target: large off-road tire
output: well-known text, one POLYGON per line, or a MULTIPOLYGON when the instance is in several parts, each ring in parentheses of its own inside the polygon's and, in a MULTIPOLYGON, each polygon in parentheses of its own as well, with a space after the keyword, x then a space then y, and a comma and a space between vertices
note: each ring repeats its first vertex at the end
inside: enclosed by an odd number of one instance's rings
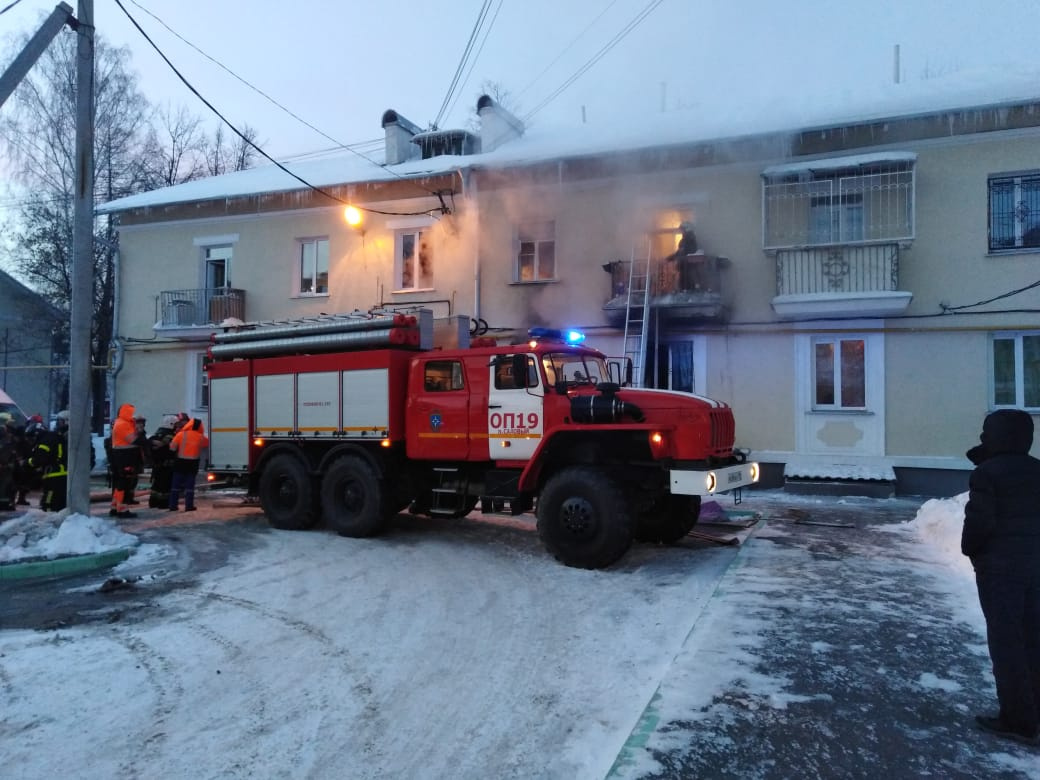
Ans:
POLYGON ((673 544, 686 536, 696 524, 700 513, 701 497, 669 494, 654 504, 650 510, 640 515, 636 524, 635 537, 638 541, 666 544, 673 544))
POLYGON ((270 523, 274 528, 286 530, 301 530, 313 527, 319 518, 315 509, 315 494, 313 481, 305 465, 300 459, 288 454, 275 455, 264 467, 259 481, 259 495, 262 508, 270 523))
POLYGON ((572 467, 561 471, 547 482, 537 503, 537 529, 543 544, 561 563, 578 568, 602 568, 618 560, 630 547, 632 539, 632 518, 624 491, 599 470, 589 467, 572 467))
POLYGON ((380 530, 389 511, 381 482, 374 468, 362 457, 349 455, 337 459, 326 471, 321 483, 321 507, 327 524, 342 536, 357 537, 371 536, 380 530))

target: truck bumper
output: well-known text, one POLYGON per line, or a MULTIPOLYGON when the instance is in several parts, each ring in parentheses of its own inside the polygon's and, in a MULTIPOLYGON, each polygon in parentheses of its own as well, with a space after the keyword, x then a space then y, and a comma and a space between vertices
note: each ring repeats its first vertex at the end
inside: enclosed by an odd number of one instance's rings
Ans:
POLYGON ((749 462, 731 466, 702 471, 670 470, 670 489, 673 494, 706 496, 752 485, 759 480, 759 468, 757 463, 749 462))

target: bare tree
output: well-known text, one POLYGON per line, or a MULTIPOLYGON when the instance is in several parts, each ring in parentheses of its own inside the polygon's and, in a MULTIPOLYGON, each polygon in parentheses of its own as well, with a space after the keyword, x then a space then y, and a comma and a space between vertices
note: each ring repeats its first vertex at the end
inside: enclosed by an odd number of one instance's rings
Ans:
POLYGON ((197 179, 206 174, 206 141, 202 127, 202 120, 182 106, 175 108, 167 105, 156 112, 155 119, 146 139, 146 163, 149 179, 148 188, 169 186, 197 179))
MULTIPOLYGON (((0 121, 0 132, 10 165, 30 195, 21 210, 15 231, 14 265, 24 279, 60 309, 69 312, 71 300, 71 260, 73 205, 75 191, 76 39, 73 33, 59 34, 19 86, 0 121)), ((124 48, 111 48, 99 37, 95 38, 95 193, 104 201, 141 190, 148 180, 143 149, 150 109, 129 66, 130 52, 124 48)), ((91 338, 93 365, 105 365, 112 333, 114 231, 107 221, 96 226, 94 307, 91 338)), ((98 429, 103 422, 105 376, 97 370, 92 375, 94 429, 98 429)))
POLYGON ((241 128, 241 136, 227 131, 223 124, 218 124, 205 149, 206 171, 213 176, 235 171, 244 170, 252 166, 259 155, 254 146, 258 144, 256 130, 247 124, 241 128))

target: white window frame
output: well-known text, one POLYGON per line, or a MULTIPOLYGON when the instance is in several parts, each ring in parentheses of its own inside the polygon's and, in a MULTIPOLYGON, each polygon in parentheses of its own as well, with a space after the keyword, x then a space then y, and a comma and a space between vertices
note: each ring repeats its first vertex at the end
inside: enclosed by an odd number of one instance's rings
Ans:
POLYGON ((867 368, 869 361, 867 353, 869 346, 868 342, 864 337, 853 334, 837 334, 835 335, 818 335, 811 338, 810 359, 810 383, 811 403, 810 408, 814 411, 866 411, 870 404, 867 368), (861 388, 863 395, 863 405, 847 405, 843 403, 842 392, 842 373, 841 346, 842 342, 861 342, 863 347, 861 388), (829 404, 819 402, 817 398, 818 375, 817 358, 817 346, 827 344, 833 346, 833 382, 834 402, 829 404))
POLYGON ((435 261, 430 229, 425 226, 417 226, 406 229, 396 230, 395 235, 395 256, 394 279, 396 287, 395 292, 407 292, 428 291, 433 289, 433 269, 432 265, 435 261), (420 247, 425 243, 431 253, 429 258, 431 265, 425 278, 426 284, 422 284, 424 280, 420 265, 420 247), (414 248, 411 258, 406 258, 404 252, 405 246, 410 238, 414 248), (411 284, 406 284, 406 270, 411 272, 411 284))
POLYGON ((521 284, 532 284, 558 281, 556 253, 556 220, 548 220, 529 220, 517 224, 515 231, 515 247, 513 273, 514 282, 521 284), (551 252, 552 260, 552 273, 546 276, 542 276, 542 266, 546 261, 544 256, 551 252), (523 257, 531 257, 531 278, 527 279, 523 278, 523 257), (530 245, 530 252, 525 252, 525 245, 530 245))
POLYGON ((189 352, 188 357, 189 365, 186 374, 189 380, 187 391, 189 395, 186 406, 194 412, 208 412, 210 391, 209 374, 203 369, 208 354, 204 352, 189 352))
POLYGON ((330 293, 331 259, 329 240, 329 236, 302 237, 296 240, 296 252, 294 282, 294 296, 299 297, 328 297, 330 293), (311 289, 307 290, 302 289, 304 280, 305 253, 309 247, 313 247, 314 257, 314 266, 313 273, 310 279, 311 289), (320 268, 319 260, 321 256, 322 245, 324 245, 325 261, 325 291, 317 291, 320 268))
POLYGON ((988 381, 989 387, 988 396, 991 409, 1014 408, 1040 412, 1040 366, 1035 370, 1037 374, 1034 388, 1027 399, 1026 384, 1027 365, 1024 339, 1040 339, 1040 331, 992 332, 989 342, 988 357, 988 381), (996 346, 997 341, 1012 342, 1013 346, 1014 393, 1015 398, 1013 403, 997 403, 996 346))

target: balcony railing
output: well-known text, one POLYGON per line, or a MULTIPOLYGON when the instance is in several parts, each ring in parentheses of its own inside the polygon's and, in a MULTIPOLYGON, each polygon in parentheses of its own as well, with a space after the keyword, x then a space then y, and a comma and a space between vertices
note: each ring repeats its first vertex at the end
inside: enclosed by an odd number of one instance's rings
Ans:
POLYGON ((240 289, 224 288, 161 291, 160 296, 160 317, 159 324, 163 327, 184 327, 218 325, 229 317, 245 321, 245 291, 240 289))
POLYGON ((862 293, 898 290, 899 244, 879 244, 778 250, 775 255, 777 296, 834 293, 862 293))
POLYGON ((721 291, 722 281, 720 269, 728 263, 728 258, 699 254, 670 259, 652 259, 649 268, 649 276, 643 280, 642 275, 647 269, 645 260, 637 261, 635 279, 630 276, 631 260, 618 260, 603 266, 611 275, 611 297, 603 308, 612 323, 623 322, 628 308, 630 279, 635 286, 636 299, 641 306, 643 290, 649 282, 650 306, 667 319, 677 320, 720 319, 724 314, 721 291))

